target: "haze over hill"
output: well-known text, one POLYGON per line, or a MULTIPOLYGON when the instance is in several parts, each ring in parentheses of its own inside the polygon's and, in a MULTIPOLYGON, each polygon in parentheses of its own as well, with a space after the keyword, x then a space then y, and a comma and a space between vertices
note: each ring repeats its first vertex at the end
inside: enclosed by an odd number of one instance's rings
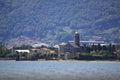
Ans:
POLYGON ((65 42, 73 39, 74 32, 76 31, 80 32, 81 40, 103 40, 107 42, 111 42, 120 43, 120 0, 0 0, 0 42, 4 42, 10 44, 8 45, 26 44, 24 43, 31 44, 32 44, 40 42, 44 42, 50 44, 57 44, 61 42, 65 42))

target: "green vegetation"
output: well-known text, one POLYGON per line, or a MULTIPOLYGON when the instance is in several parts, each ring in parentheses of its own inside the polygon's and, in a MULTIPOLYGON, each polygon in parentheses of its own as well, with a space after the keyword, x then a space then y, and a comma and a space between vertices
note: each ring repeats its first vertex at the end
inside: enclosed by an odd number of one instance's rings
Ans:
POLYGON ((49 47, 43 46, 34 48, 28 45, 24 45, 17 47, 19 46, 15 47, 14 45, 13 49, 7 50, 9 49, 5 48, 5 47, 1 42, 0 47, 0 59, 6 59, 10 60, 8 59, 18 60, 16 61, 21 60, 36 60, 41 59, 52 60, 57 59, 57 53, 55 52, 56 50, 57 49, 53 47, 49 47), (15 52, 15 50, 30 50, 30 53, 26 52, 15 52), (33 48, 34 51, 32 51, 33 48))
POLYGON ((75 59, 84 60, 120 60, 119 52, 120 48, 118 50, 118 46, 117 45, 115 46, 116 45, 111 45, 111 44, 104 46, 99 45, 101 44, 95 45, 93 44, 92 46, 88 46, 84 48, 87 50, 82 53, 80 53, 78 58, 75 59))
POLYGON ((0 43, 0 57, 5 58, 6 58, 6 56, 10 54, 11 51, 6 48, 5 47, 3 43, 0 43))
MULTIPOLYGON (((75 31, 81 31, 82 29, 81 36, 80 34, 82 40, 91 40, 89 39, 96 40, 103 40, 107 42, 111 42, 120 43, 120 25, 120 1, 118 0, 69 0, 0 0, 0 42, 13 43, 14 43, 13 39, 18 38, 18 40, 20 36, 24 36, 34 40, 39 40, 43 42, 45 42, 49 44, 56 44, 70 40, 72 40, 72 36, 75 31), (93 36, 97 36, 98 37, 93 37, 93 36)), ((19 44, 19 41, 17 41, 16 40, 16 44, 19 44)))

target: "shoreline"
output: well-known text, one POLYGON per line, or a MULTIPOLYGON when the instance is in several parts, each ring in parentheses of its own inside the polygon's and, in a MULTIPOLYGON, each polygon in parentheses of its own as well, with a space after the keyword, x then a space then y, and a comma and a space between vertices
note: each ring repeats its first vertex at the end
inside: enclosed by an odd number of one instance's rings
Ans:
MULTIPOLYGON (((70 60, 72 59, 68 60, 61 60, 63 59, 57 60, 50 60, 41 59, 37 60, 32 60, 34 61, 30 60, 19 60, 21 61, 25 62, 23 61, 28 62, 116 62, 120 63, 120 61, 118 60, 70 60)), ((13 61, 18 62, 20 61, 12 60, 7 60, 3 59, 5 60, 0 60, 1 61, 13 61)))
POLYGON ((36 60, 39 62, 120 62, 120 61, 116 60, 36 60))

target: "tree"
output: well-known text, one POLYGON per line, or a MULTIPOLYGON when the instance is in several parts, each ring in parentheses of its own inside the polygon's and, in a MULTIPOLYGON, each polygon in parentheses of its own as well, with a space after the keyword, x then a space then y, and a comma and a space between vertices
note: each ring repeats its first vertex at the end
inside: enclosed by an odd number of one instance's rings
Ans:
POLYGON ((91 47, 91 50, 94 51, 95 51, 95 47, 94 43, 91 47))
POLYGON ((97 50, 99 51, 102 50, 102 45, 101 47, 100 42, 97 46, 97 50))
POLYGON ((87 45, 86 50, 85 52, 90 53, 91 50, 90 47, 88 47, 87 45))
POLYGON ((102 50, 98 53, 103 56, 107 56, 109 53, 109 52, 105 50, 102 50))
POLYGON ((19 52, 17 52, 16 57, 16 61, 19 61, 20 60, 20 56, 19 52))
POLYGON ((5 53, 4 49, 4 45, 1 43, 0 44, 0 57, 4 57, 4 51, 5 53))
POLYGON ((107 51, 108 50, 106 46, 104 46, 103 45, 102 50, 106 50, 107 51))
POLYGON ((0 43, 0 57, 4 57, 5 58, 8 53, 9 55, 11 51, 6 48, 3 43, 0 43))

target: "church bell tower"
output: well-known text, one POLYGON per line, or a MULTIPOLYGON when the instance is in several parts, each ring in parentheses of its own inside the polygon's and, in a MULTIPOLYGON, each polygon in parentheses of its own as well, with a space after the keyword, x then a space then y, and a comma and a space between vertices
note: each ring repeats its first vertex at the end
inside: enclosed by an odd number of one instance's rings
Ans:
POLYGON ((79 39, 79 34, 80 33, 76 32, 75 31, 74 40, 75 45, 80 46, 79 39))

